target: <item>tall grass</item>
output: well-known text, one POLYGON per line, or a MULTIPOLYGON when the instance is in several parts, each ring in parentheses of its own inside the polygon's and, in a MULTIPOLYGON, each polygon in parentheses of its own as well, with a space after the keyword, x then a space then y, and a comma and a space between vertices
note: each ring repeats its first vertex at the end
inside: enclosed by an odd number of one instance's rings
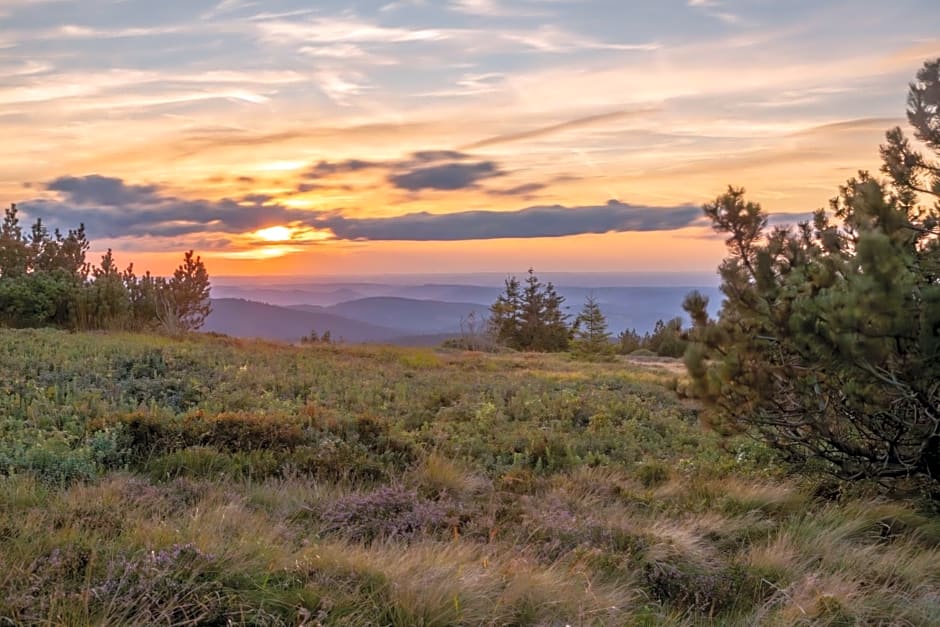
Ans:
POLYGON ((834 502, 815 497, 811 486, 783 475, 767 452, 746 441, 719 442, 669 390, 674 373, 623 362, 581 364, 553 356, 497 355, 376 347, 291 347, 207 337, 172 339, 135 335, 0 330, 0 623, 33 625, 224 624, 287 625, 940 625, 940 520, 925 504, 866 497, 863 490, 834 502))

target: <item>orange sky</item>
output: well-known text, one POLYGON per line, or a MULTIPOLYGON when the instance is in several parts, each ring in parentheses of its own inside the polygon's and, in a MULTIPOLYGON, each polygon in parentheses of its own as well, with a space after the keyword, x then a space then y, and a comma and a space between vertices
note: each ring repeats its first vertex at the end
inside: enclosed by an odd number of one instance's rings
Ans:
POLYGON ((259 5, 235 0, 160 3, 45 0, 0 0, 0 163, 0 196, 55 225, 87 224, 97 251, 113 246, 120 261, 163 274, 176 265, 183 249, 196 248, 216 275, 517 271, 532 266, 545 271, 698 271, 717 267, 724 248, 690 208, 700 206, 731 184, 743 187, 770 212, 804 214, 823 205, 857 169, 878 169, 878 145, 886 129, 903 123, 905 86, 925 58, 940 55, 940 11, 932 1, 790 3, 787 8, 727 0, 649 3, 464 0, 441 2, 304 3, 288 0, 259 5), (866 5, 846 21, 847 9, 866 5))

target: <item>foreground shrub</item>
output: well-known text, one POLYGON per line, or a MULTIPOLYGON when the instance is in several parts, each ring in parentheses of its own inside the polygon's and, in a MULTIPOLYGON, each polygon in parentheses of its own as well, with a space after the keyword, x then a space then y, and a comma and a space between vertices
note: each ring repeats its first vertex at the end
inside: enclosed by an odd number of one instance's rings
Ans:
MULTIPOLYGON (((685 355, 694 394, 706 402, 710 423, 726 431, 746 431, 757 434, 797 467, 815 466, 845 479, 875 478, 884 481, 913 477, 940 488, 940 313, 940 204, 921 205, 918 197, 940 199, 940 166, 914 151, 899 127, 889 132, 882 153, 886 184, 863 172, 843 186, 831 205, 838 225, 822 210, 795 229, 777 228, 767 233, 768 217, 758 204, 744 201, 743 190, 733 188, 703 209, 717 231, 726 235, 731 256, 721 264, 722 290, 726 299, 718 320, 708 320, 707 300, 695 292, 684 303, 695 323, 694 344, 685 355)), ((918 139, 940 157, 940 62, 927 62, 910 91, 908 117, 918 139)))
POLYGON ((326 533, 336 534, 354 541, 369 542, 379 539, 409 540, 419 536, 432 534, 448 526, 450 509, 447 503, 421 499, 416 492, 399 486, 387 486, 368 493, 357 493, 340 498, 333 502, 321 517, 326 533))

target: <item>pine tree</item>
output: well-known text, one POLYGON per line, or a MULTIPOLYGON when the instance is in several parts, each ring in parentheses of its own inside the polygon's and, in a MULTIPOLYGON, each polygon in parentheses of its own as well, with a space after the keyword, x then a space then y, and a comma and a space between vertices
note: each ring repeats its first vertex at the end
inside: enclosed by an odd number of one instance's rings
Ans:
POLYGON ((626 355, 631 353, 644 347, 644 341, 648 341, 648 333, 646 338, 640 336, 636 329, 623 330, 617 337, 618 344, 617 351, 621 354, 626 355))
POLYGON ((497 299, 490 309, 490 323, 491 333, 499 344, 514 347, 519 334, 520 322, 521 295, 519 281, 514 277, 505 279, 505 290, 497 299))
MULTIPOLYGON (((694 394, 705 402, 707 422, 726 432, 747 432, 759 436, 801 469, 810 464, 846 479, 916 477, 940 487, 940 301, 940 188, 940 164, 914 151, 900 129, 892 129, 882 150, 883 169, 889 180, 885 183, 864 172, 846 182, 830 205, 838 227, 823 210, 795 229, 776 228, 767 233, 767 217, 758 204, 745 201, 743 190, 733 188, 703 209, 717 231, 726 235, 730 255, 720 266, 725 302, 717 320, 708 319, 706 298, 693 292, 683 305, 694 321, 693 343, 685 355, 694 394), (932 198, 932 205, 918 204, 918 198, 932 198)), ((940 157, 940 60, 925 64, 910 90, 908 117, 917 138, 940 157)))
POLYGON ((492 334, 498 343, 518 350, 531 351, 562 351, 567 349, 572 330, 567 325, 568 316, 563 311, 564 298, 558 294, 552 284, 543 285, 532 269, 529 269, 524 288, 514 276, 506 280, 504 293, 500 295, 490 309, 490 326, 492 334))
POLYGON ((565 299, 557 293, 553 285, 550 281, 546 286, 543 293, 543 305, 544 303, 542 338, 538 350, 557 352, 567 350, 572 336, 572 330, 568 324, 569 317, 563 310, 565 299))
POLYGON ((608 329, 607 322, 597 302, 593 296, 588 296, 584 305, 575 322, 575 350, 579 355, 590 358, 595 358, 613 355, 613 346, 611 342, 611 335, 608 329))
POLYGON ((28 267, 28 250, 19 221, 16 205, 14 204, 5 210, 3 219, 0 223, 0 278, 7 279, 25 275, 28 267))
POLYGON ((111 249, 108 249, 99 266, 92 271, 94 280, 90 287, 91 295, 91 323, 96 328, 108 328, 123 327, 127 325, 131 304, 125 285, 123 274, 119 271, 111 249))
POLYGON ((665 322, 660 319, 655 324, 653 332, 644 342, 644 347, 660 356, 677 358, 683 356, 687 347, 687 342, 683 336, 683 322, 681 318, 677 317, 665 322))
POLYGON ((520 324, 514 347, 523 350, 541 350, 545 340, 546 331, 544 327, 546 308, 545 296, 542 284, 531 267, 525 280, 520 309, 520 324))
POLYGON ((194 255, 194 251, 190 250, 184 254, 184 260, 166 284, 164 297, 167 301, 174 320, 181 330, 186 331, 198 330, 204 324, 205 320, 211 312, 209 276, 205 266, 200 257, 194 255))

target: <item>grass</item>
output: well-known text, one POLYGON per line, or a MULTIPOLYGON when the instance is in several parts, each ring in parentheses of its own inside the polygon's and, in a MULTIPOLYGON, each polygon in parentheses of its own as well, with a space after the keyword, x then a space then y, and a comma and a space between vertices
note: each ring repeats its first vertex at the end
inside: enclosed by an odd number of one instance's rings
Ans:
POLYGON ((0 331, 0 623, 46 625, 200 624, 309 625, 940 625, 940 519, 917 502, 889 501, 858 490, 835 501, 814 497, 813 485, 785 476, 765 449, 749 441, 721 441, 699 427, 693 410, 675 397, 676 373, 660 364, 581 362, 558 356, 317 345, 293 347, 203 335, 181 340, 129 334, 74 334, 46 331, 0 331))

